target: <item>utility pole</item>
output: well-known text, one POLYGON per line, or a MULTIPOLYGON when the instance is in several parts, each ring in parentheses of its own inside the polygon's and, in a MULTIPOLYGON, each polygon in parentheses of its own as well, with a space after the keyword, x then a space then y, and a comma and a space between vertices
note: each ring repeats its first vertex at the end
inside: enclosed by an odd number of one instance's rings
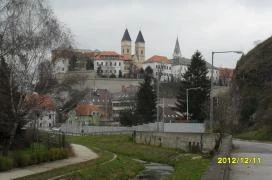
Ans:
POLYGON ((213 67, 214 61, 214 54, 219 53, 223 54, 224 53, 230 53, 243 54, 241 55, 245 54, 241 51, 219 51, 217 52, 212 52, 212 61, 211 76, 211 80, 210 95, 210 126, 209 124, 210 128, 210 131, 213 132, 213 98, 212 94, 213 88, 213 79, 214 65, 213 67))

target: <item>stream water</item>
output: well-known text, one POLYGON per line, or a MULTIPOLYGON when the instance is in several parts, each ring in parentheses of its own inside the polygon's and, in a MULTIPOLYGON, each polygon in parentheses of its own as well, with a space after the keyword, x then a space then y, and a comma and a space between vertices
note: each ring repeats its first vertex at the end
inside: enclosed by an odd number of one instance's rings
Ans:
POLYGON ((145 168, 145 169, 138 174, 134 180, 162 180, 168 175, 173 174, 171 173, 175 170, 174 169, 172 166, 165 164, 156 163, 143 161, 141 160, 135 159, 135 160, 144 164, 145 168))

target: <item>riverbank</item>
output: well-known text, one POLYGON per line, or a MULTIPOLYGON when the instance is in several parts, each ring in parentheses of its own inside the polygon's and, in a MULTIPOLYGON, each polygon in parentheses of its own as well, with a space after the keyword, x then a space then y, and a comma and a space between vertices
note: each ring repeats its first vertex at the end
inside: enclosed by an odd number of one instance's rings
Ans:
POLYGON ((174 167, 174 172, 166 178, 171 179, 200 179, 201 176, 208 167, 212 159, 196 154, 189 154, 177 149, 172 149, 133 143, 130 135, 107 135, 105 136, 83 136, 69 137, 67 138, 69 142, 83 145, 94 150, 100 157, 95 160, 87 162, 84 165, 80 164, 76 166, 70 166, 62 169, 58 169, 30 177, 27 179, 48 179, 51 177, 67 173, 68 172, 73 172, 64 177, 67 179, 103 179, 111 177, 111 179, 127 179, 136 177, 137 174, 144 169, 143 164, 135 161, 132 159, 140 159, 149 162, 155 162, 164 164, 168 164, 174 167), (117 158, 105 164, 108 161, 114 157, 116 153, 117 158))

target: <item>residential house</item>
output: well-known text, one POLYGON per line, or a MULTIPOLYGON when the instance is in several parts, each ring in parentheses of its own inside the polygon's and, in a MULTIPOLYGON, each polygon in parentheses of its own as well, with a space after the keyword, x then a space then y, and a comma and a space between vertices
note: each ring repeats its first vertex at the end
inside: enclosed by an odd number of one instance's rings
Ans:
POLYGON ((50 129, 55 126, 56 122, 56 114, 55 107, 54 103, 52 99, 49 95, 44 95, 36 93, 34 93, 26 97, 26 100, 28 105, 31 109, 29 113, 27 114, 26 119, 29 121, 27 125, 29 127, 34 127, 42 129, 50 129))
POLYGON ((233 74, 233 69, 227 68, 219 68, 219 85, 224 86, 230 86, 231 81, 233 74))
POLYGON ((131 86, 133 85, 126 87, 123 86, 121 92, 113 93, 112 96, 112 117, 114 121, 119 121, 121 111, 122 112, 128 110, 135 110, 136 104, 136 94, 139 88, 138 86, 131 86))

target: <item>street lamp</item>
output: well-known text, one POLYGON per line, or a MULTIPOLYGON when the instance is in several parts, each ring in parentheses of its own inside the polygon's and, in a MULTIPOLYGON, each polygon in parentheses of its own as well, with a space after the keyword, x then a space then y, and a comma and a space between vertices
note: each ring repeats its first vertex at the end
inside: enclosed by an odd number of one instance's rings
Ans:
POLYGON ((244 55, 243 51, 215 51, 217 52, 212 52, 212 62, 211 77, 211 81, 210 96, 210 129, 212 133, 213 129, 213 99, 212 95, 213 85, 213 74, 214 68, 213 64, 214 60, 214 54, 232 53, 240 54, 244 55))
POLYGON ((189 120, 188 117, 189 111, 188 113, 189 107, 188 108, 189 104, 188 106, 189 102, 188 104, 189 101, 188 96, 188 92, 189 90, 193 90, 202 89, 201 87, 198 87, 194 88, 190 88, 186 89, 186 96, 187 110, 187 115, 186 113, 187 117, 187 122, 189 120))

